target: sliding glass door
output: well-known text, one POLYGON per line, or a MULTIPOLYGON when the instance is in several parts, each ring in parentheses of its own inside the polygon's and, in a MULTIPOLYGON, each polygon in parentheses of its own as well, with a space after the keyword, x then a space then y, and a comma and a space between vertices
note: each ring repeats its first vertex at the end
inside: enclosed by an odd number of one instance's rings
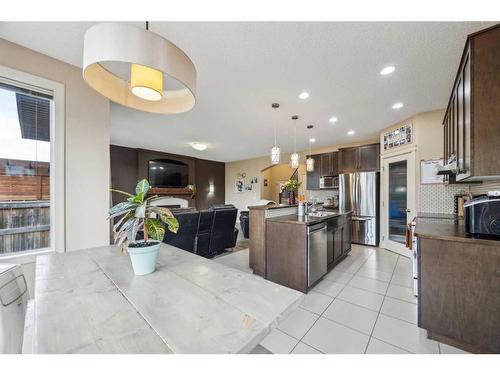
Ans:
POLYGON ((50 196, 51 184, 51 129, 53 98, 49 93, 18 83, 0 77, 0 257, 25 253, 31 251, 51 248, 50 196))

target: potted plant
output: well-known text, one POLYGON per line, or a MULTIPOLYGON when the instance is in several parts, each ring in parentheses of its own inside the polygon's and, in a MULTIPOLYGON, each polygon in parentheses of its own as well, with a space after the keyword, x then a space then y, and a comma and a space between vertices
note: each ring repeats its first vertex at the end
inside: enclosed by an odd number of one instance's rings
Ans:
POLYGON ((290 179, 284 184, 284 188, 288 193, 289 198, 288 198, 290 206, 296 204, 296 193, 301 185, 302 183, 300 182, 296 179, 290 179))
POLYGON ((118 221, 114 224, 113 229, 115 236, 115 244, 119 245, 123 251, 128 250, 135 275, 145 275, 154 272, 160 245, 165 233, 165 225, 172 233, 177 233, 179 226, 178 222, 169 209, 152 205, 155 200, 160 198, 157 196, 146 197, 150 187, 148 180, 144 179, 139 181, 136 187, 135 195, 118 190, 112 189, 110 190, 128 196, 127 200, 117 204, 109 210, 109 215, 108 219, 118 218, 118 221), (137 241, 137 234, 142 232, 143 236, 142 240, 137 241))

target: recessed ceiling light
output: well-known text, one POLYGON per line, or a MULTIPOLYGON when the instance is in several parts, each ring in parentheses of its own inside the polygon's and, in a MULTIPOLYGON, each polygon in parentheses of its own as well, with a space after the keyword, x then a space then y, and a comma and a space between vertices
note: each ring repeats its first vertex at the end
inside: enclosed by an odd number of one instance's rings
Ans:
POLYGON ((304 91, 305 92, 300 93, 299 96, 300 99, 304 100, 308 98, 309 98, 309 93, 304 91))
POLYGON ((194 142, 192 143, 191 144, 192 148, 198 151, 204 151, 207 147, 207 145, 203 143, 198 142, 194 142))
POLYGON ((353 130, 351 130, 346 133, 349 135, 354 135, 355 133, 355 131, 353 130))
POLYGON ((403 103, 399 102, 398 102, 394 104, 393 104, 392 108, 395 109, 399 109, 403 107, 403 103))
POLYGON ((334 123, 338 121, 337 117, 331 117, 329 120, 330 123, 334 123))
POLYGON ((387 66, 383 68, 380 72, 381 75, 388 75, 394 72, 395 71, 395 67, 393 66, 387 66))
POLYGON ((311 138, 310 137, 309 142, 313 143, 317 140, 315 138, 311 138))

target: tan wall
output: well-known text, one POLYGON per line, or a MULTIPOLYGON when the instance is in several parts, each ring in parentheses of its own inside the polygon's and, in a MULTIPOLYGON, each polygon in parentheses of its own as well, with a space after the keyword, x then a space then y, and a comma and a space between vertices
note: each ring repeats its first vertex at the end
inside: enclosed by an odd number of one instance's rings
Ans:
POLYGON ((0 38, 0 64, 21 71, 64 84, 65 88, 65 177, 66 205, 65 209, 66 225, 66 247, 68 251, 105 245, 109 243, 109 227, 106 220, 107 211, 109 206, 109 186, 110 176, 109 147, 109 101, 88 87, 82 78, 81 69, 4 40, 0 38))

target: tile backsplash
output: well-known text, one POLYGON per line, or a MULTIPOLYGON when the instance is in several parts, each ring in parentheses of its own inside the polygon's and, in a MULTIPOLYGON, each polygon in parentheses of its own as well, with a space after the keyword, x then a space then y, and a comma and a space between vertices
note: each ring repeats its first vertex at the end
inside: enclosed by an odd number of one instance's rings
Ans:
POLYGON ((454 210, 454 196, 457 194, 469 194, 469 185, 456 185, 434 184, 430 184, 428 185, 420 185, 419 193, 420 199, 419 212, 430 213, 436 213, 453 214, 454 210))
POLYGON ((338 194, 339 194, 337 189, 333 190, 327 189, 329 190, 307 190, 306 198, 309 202, 315 200, 319 202, 326 202, 329 197, 337 196, 338 198, 338 194))
POLYGON ((454 214, 454 196, 457 194, 466 194, 470 193, 474 195, 486 194, 488 191, 495 190, 500 190, 500 181, 489 181, 479 184, 467 184, 447 185, 443 184, 429 185, 420 185, 419 191, 420 195, 420 201, 419 212, 432 213, 437 213, 454 214))

